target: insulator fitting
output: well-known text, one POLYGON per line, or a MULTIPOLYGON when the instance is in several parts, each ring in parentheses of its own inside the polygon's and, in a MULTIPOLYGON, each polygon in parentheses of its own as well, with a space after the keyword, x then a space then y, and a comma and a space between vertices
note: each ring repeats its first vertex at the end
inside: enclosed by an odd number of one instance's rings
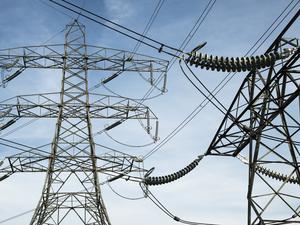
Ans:
POLYGON ((10 120, 5 124, 1 126, 0 127, 0 131, 1 131, 7 128, 12 125, 16 122, 18 118, 14 118, 16 119, 12 119, 10 120))
POLYGON ((290 177, 286 175, 278 173, 274 171, 264 167, 260 165, 257 165, 256 167, 256 171, 261 174, 263 175, 279 181, 285 182, 293 184, 300 184, 299 180, 295 177, 290 177))
POLYGON ((209 55, 194 51, 188 54, 188 57, 184 60, 192 66, 199 67, 199 65, 201 69, 205 68, 205 69, 214 71, 215 70, 225 72, 233 72, 250 71, 264 68, 269 67, 274 64, 277 60, 284 59, 290 56, 296 49, 284 49, 282 53, 274 52, 267 53, 263 55, 257 56, 231 58, 229 57, 217 56, 209 55))
POLYGON ((10 174, 6 174, 0 177, 0 181, 2 181, 6 179, 10 176, 10 174))
MULTIPOLYGON (((293 184, 300 184, 300 182, 296 177, 292 177, 285 174, 282 174, 265 167, 260 164, 256 164, 255 168, 256 172, 268 177, 272 178, 270 179, 275 179, 279 181, 285 182, 293 184)), ((235 156, 241 161, 246 164, 249 164, 249 160, 246 158, 240 155, 235 156)))
POLYGON ((203 156, 200 156, 187 166, 180 170, 174 173, 167 175, 163 176, 159 176, 155 177, 145 176, 144 181, 145 184, 150 186, 153 185, 160 185, 172 182, 184 176, 190 172, 196 167, 197 167, 198 163, 202 160, 203 156))

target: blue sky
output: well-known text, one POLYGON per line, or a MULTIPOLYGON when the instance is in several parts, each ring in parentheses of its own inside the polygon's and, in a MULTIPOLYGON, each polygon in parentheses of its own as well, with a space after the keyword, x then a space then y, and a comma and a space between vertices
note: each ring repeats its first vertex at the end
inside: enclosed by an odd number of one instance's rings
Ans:
MULTIPOLYGON (((205 159, 193 173, 174 183, 152 189, 159 199, 176 215, 187 220, 216 223, 227 225, 246 225, 246 207, 247 167, 235 159, 210 157, 205 159)), ((229 56, 243 56, 287 5, 291 1, 275 0, 217 0, 216 4, 186 49, 188 51, 203 41, 208 42, 203 51, 211 54, 229 56)), ((0 0, 0 49, 30 45, 39 45, 57 34, 49 43, 63 43, 63 29, 75 16, 45 0, 0 0)), ((150 168, 155 166, 154 174, 159 175, 176 171, 191 162, 196 156, 205 152, 222 118, 222 114, 209 104, 196 118, 158 152, 145 161, 145 167, 150 168)), ((162 140, 204 99, 183 76, 176 62, 168 74, 168 92, 156 99, 146 102, 158 117, 160 122, 159 134, 162 140)), ((207 4, 208 0, 166 0, 148 34, 152 38, 175 47, 179 46, 207 4)), ((144 29, 158 1, 142 0, 74 0, 73 2, 109 19, 140 32, 144 29)), ((45 175, 27 175, 19 174, 0 183, 0 220, 31 209, 35 207, 39 198, 45 175)), ((107 186, 103 186, 103 195, 113 224, 131 225, 138 224, 150 225, 155 224, 173 225, 177 223, 166 216, 147 199, 136 201, 125 200, 113 194, 107 186)), ((25 72, 5 88, 0 90, 1 101, 5 97, 23 94, 59 91, 60 71, 41 71, 31 70, 25 72)), ((88 44, 132 51, 135 45, 134 41, 80 17, 79 21, 86 26, 88 44)), ((25 142, 34 146, 51 141, 54 134, 54 120, 36 122, 20 131, 8 136, 9 139, 25 142)), ((149 86, 145 85, 139 77, 124 77, 115 80, 109 87, 120 94, 125 93, 132 97, 142 96, 149 86)), ((132 144, 149 142, 149 138, 145 137, 140 126, 133 122, 112 131, 112 135, 121 141, 132 144)), ((229 105, 245 74, 241 73, 235 76, 218 97, 225 106, 229 105)), ((195 69, 196 74, 204 81, 208 88, 213 89, 226 74, 195 69)), ((121 194, 133 197, 142 195, 137 187, 124 182, 113 184, 121 194)), ((161 54, 143 45, 138 52, 168 60, 171 60, 168 55, 161 54)), ((279 26, 256 53, 263 53, 283 27, 279 26)), ((4 224, 28 224, 32 215, 28 215, 4 224)), ((124 149, 131 154, 143 155, 155 146, 140 149, 124 149)), ((298 29, 294 28, 289 32, 290 37, 299 37, 299 22, 298 29)), ((103 128, 104 122, 93 127, 95 131, 103 128)), ((94 82, 100 81, 104 76, 90 78, 94 82)), ((285 25, 293 13, 283 21, 285 25)), ((122 146, 111 143, 121 150, 122 146)), ((0 158, 4 155, 0 148, 0 158)), ((105 144, 109 141, 103 137, 105 144)), ((298 4, 293 12, 299 9, 298 4)), ((25 121, 14 126, 22 125, 25 121)))

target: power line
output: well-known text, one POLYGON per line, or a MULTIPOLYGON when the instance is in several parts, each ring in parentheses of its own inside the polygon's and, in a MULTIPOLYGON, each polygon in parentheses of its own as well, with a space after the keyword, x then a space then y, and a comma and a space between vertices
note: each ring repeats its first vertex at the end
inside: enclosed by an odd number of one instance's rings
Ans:
MULTIPOLYGON (((184 50, 193 38, 195 34, 196 34, 200 27, 203 23, 211 11, 214 6, 216 2, 216 0, 210 0, 200 15, 197 19, 194 25, 182 43, 179 48, 180 50, 184 51, 184 50)), ((177 58, 175 57, 173 57, 170 61, 170 68, 174 64, 177 58)))
MULTIPOLYGON (((73 12, 78 14, 79 12, 74 9, 78 9, 84 12, 99 19, 103 21, 99 21, 91 17, 81 13, 82 16, 103 26, 115 31, 146 45, 155 49, 159 51, 159 52, 163 52, 172 56, 173 56, 173 60, 179 56, 177 55, 184 52, 180 49, 175 48, 155 40, 139 33, 126 27, 116 23, 103 17, 96 14, 90 11, 83 9, 80 7, 65 0, 60 0, 68 5, 62 4, 53 0, 49 0, 49 1, 66 9, 73 12), (166 48, 170 50, 175 51, 175 53, 167 52, 162 48, 166 48), (138 39, 132 35, 135 35, 143 39, 138 39), (149 43, 144 41, 144 39, 151 42, 149 43), (159 46, 152 45, 154 44, 159 44, 159 46)), ((216 1, 216 0, 213 1, 211 0, 206 7, 203 12, 200 16, 195 25, 189 34, 185 40, 186 43, 182 45, 186 46, 191 39, 195 34, 198 29, 205 19, 211 10, 216 1)), ((147 98, 151 94, 154 89, 150 88, 143 98, 147 98)), ((157 79, 157 82, 161 80, 162 79, 157 79)))
MULTIPOLYGON (((161 8, 165 1, 166 0, 159 0, 159 1, 154 10, 144 30, 142 34, 142 36, 146 36, 155 20, 161 8)), ((139 48, 142 43, 141 41, 144 40, 144 37, 141 37, 139 41, 136 44, 133 50, 133 55, 137 52, 139 48)))
MULTIPOLYGON (((216 0, 210 0, 200 15, 197 19, 194 25, 182 43, 179 48, 182 53, 186 47, 190 42, 201 26, 208 15, 211 11, 216 2, 216 0)), ((173 56, 170 61, 170 64, 168 68, 167 72, 171 69, 179 55, 180 55, 180 52, 176 52, 176 56, 173 56)), ((154 91, 154 87, 151 87, 146 93, 142 99, 141 103, 142 103, 144 98, 145 99, 154 91)), ((163 74, 161 74, 156 81, 155 84, 156 85, 161 81, 163 74)))
MULTIPOLYGON (((203 110, 209 102, 206 98, 174 129, 156 146, 152 149, 144 156, 144 160, 148 158, 152 155, 159 150, 167 143, 177 134, 203 110)), ((237 73, 228 73, 215 88, 211 91, 213 95, 217 95, 229 82, 236 74, 237 73)), ((285 8, 269 27, 267 30, 269 31, 280 18, 288 9, 295 0, 292 0, 285 8)), ((259 42, 268 32, 264 32, 260 37, 248 51, 247 51, 245 55, 248 55, 259 42)), ((270 34, 269 34, 258 47, 257 46, 251 55, 253 55, 262 45, 270 36, 270 34)), ((294 6, 290 9, 284 17, 284 19, 290 14, 300 1, 300 0, 298 0, 294 6)), ((271 31, 273 33, 279 26, 283 21, 282 19, 277 26, 271 31)), ((213 96, 209 96, 210 99, 213 96)))
POLYGON ((48 0, 53 3, 74 13, 79 14, 81 10, 81 16, 86 18, 107 28, 117 32, 134 40, 139 41, 144 44, 159 51, 159 52, 163 52, 166 54, 177 57, 177 55, 173 52, 179 52, 183 53, 182 51, 178 49, 164 43, 155 40, 147 36, 141 34, 133 30, 119 24, 103 17, 92 12, 88 10, 82 8, 70 2, 65 0, 60 0, 62 1, 58 2, 54 0, 48 0), (61 3, 63 2, 64 4, 61 3), (140 39, 142 38, 143 40, 140 39))
POLYGON ((200 84, 209 94, 210 95, 206 95, 189 77, 184 70, 181 64, 181 60, 180 62, 180 66, 181 70, 184 75, 195 88, 197 89, 199 93, 205 97, 205 99, 215 106, 223 115, 227 115, 226 114, 227 109, 225 107, 212 93, 200 80, 193 72, 188 66, 186 63, 186 65, 189 70, 197 80, 200 84), (211 100, 213 99, 221 106, 219 106, 211 100), (211 98, 208 97, 211 96, 211 98), (223 111, 224 110, 226 111, 223 111))
POLYGON ((8 222, 15 219, 23 216, 27 214, 31 213, 35 211, 35 209, 31 209, 31 210, 26 211, 22 213, 16 215, 8 218, 4 220, 0 221, 0 224, 7 222, 8 222))
POLYGON ((200 222, 196 222, 185 220, 182 219, 170 212, 157 198, 149 189, 150 188, 144 187, 141 183, 140 186, 145 195, 146 196, 164 213, 171 218, 176 221, 184 224, 193 225, 220 225, 218 224, 204 223, 200 222))
POLYGON ((49 4, 43 0, 39 0, 41 3, 53 9, 61 14, 66 16, 71 19, 73 20, 76 19, 63 11, 49 4))

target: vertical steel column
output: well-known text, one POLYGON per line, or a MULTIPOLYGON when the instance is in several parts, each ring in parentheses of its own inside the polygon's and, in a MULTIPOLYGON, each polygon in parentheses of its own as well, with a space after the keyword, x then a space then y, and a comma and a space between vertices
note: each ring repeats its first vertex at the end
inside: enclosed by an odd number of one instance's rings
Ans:
POLYGON ((108 215, 103 201, 101 195, 97 171, 95 155, 95 147, 92 135, 92 130, 89 109, 89 99, 87 75, 87 49, 85 39, 85 27, 76 21, 66 27, 65 41, 64 62, 59 115, 57 121, 55 134, 52 145, 52 152, 42 196, 32 219, 29 225, 42 225, 75 224, 77 223, 87 225, 110 225, 108 215), (69 109, 65 104, 77 106, 85 105, 86 118, 67 118, 66 115, 75 109, 69 109), (71 214, 76 215, 77 220, 70 216, 71 214), (71 56, 72 60, 68 57, 71 56))

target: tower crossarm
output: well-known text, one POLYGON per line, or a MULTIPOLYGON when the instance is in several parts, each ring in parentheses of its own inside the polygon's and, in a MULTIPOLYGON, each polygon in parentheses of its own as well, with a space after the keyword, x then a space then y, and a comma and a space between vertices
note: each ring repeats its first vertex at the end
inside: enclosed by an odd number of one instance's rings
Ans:
MULTIPOLYGON (((70 63, 67 69, 81 69, 85 66, 87 70, 95 70, 124 71, 147 72, 160 72, 158 73, 166 72, 168 64, 168 61, 156 58, 125 51, 95 46, 86 45, 87 55, 70 54, 67 56, 70 63)), ((37 68, 54 69, 63 69, 65 57, 64 54, 64 45, 60 44, 54 45, 30 46, 0 50, 0 68, 7 69, 37 68)), ((78 47, 82 47, 79 44, 78 47)))
POLYGON ((0 103, 0 118, 4 119, 9 118, 13 119, 18 118, 57 118, 60 108, 64 106, 64 110, 68 112, 61 117, 66 118, 85 118, 85 111, 88 107, 90 114, 90 118, 97 119, 120 119, 118 120, 137 119, 156 120, 157 118, 151 110, 146 106, 135 101, 114 96, 100 95, 93 95, 98 99, 90 104, 73 103, 72 101, 67 102, 62 106, 58 101, 59 97, 59 93, 51 93, 47 94, 25 95, 14 97, 0 103))
MULTIPOLYGON (((49 172, 48 163, 53 157, 48 149, 51 144, 46 144, 39 147, 32 147, 6 139, 0 138, 0 146, 3 151, 16 151, 19 153, 11 154, 0 161, 0 181, 8 178, 11 174, 18 173, 24 173, 49 172)), ((96 171, 107 175, 109 180, 115 180, 120 178, 133 181, 141 181, 141 175, 149 171, 143 167, 143 160, 135 156, 115 150, 110 149, 110 150, 104 153, 95 155, 94 158, 97 163, 96 171)), ((55 158, 59 165, 53 172, 69 172, 92 171, 90 156, 77 156, 75 157, 71 155, 57 155, 55 158)), ((100 145, 102 149, 104 146, 100 145)))
POLYGON ((32 147, 12 141, 6 139, 0 138, 0 144, 1 148, 4 152, 9 150, 10 151, 19 152, 8 156, 3 159, 5 160, 0 161, 0 181, 8 178, 11 174, 21 172, 43 172, 47 171, 47 166, 50 155, 49 151, 43 149, 48 145, 37 147, 32 147))
MULTIPOLYGON (((118 179, 122 178, 127 180, 136 181, 142 181, 141 175, 149 171, 143 168, 141 160, 134 156, 113 152, 115 153, 107 153, 103 155, 94 157, 97 162, 97 171, 102 173, 108 175, 108 179, 112 181, 118 179)), ((31 149, 33 150, 23 152, 6 157, 4 161, 2 161, 0 168, 0 181, 6 179, 12 174, 16 173, 20 173, 49 172, 48 167, 48 161, 52 158, 51 154, 46 154, 36 149, 31 149)), ((49 171, 52 172, 62 172, 66 173, 75 172, 82 172, 80 171, 92 172, 90 160, 90 157, 84 156, 74 158, 73 156, 56 156, 55 158, 60 166, 55 169, 55 171, 49 171)))
POLYGON ((143 163, 143 162, 140 158, 119 152, 110 152, 100 156, 97 156, 97 163, 100 169, 100 173, 101 172, 110 176, 108 181, 111 181, 122 178, 122 179, 134 181, 141 182, 144 174, 148 172, 148 170, 144 168, 143 163))

